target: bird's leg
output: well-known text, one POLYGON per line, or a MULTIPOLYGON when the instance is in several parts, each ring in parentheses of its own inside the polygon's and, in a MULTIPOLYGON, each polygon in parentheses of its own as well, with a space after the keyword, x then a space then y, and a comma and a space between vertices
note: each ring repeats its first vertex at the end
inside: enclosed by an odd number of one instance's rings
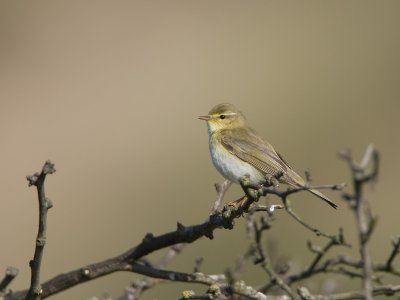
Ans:
POLYGON ((246 195, 242 197, 235 201, 229 202, 227 205, 231 207, 238 208, 242 209, 243 211, 247 211, 251 204, 254 202, 258 201, 258 200, 260 196, 257 191, 261 186, 253 186, 250 181, 250 175, 246 174, 246 175, 239 179, 240 184, 242 188, 246 195))

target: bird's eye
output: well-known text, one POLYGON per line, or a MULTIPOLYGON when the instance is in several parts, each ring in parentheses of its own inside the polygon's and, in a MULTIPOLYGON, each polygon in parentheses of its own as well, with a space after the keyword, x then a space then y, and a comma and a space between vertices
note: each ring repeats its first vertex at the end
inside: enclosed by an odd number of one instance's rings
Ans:
POLYGON ((224 115, 220 115, 220 119, 225 119, 226 116, 224 115))

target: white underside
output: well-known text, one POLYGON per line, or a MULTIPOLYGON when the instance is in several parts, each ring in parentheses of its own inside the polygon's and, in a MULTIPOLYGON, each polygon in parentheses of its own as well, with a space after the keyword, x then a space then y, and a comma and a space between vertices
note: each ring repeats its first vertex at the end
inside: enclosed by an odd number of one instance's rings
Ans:
POLYGON ((210 151, 213 163, 216 168, 221 174, 224 177, 232 182, 239 183, 239 179, 246 175, 250 175, 250 182, 255 185, 263 182, 264 178, 263 174, 249 164, 243 161, 230 153, 220 145, 217 147, 211 146, 214 142, 212 138, 210 140, 210 151))

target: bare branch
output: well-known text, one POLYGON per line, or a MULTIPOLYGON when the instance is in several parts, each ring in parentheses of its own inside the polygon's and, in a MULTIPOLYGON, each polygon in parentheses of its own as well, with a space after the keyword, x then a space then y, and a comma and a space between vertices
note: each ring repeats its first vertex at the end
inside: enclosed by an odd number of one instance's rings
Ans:
MULTIPOLYGON (((340 300, 361 299, 365 299, 365 291, 355 291, 343 293, 334 294, 326 295, 312 295, 306 288, 302 287, 298 289, 299 296, 300 294, 301 299, 308 300, 340 300)), ((384 295, 388 296, 392 296, 400 291, 400 285, 383 285, 375 287, 371 290, 371 294, 374 296, 384 295)))
MULTIPOLYGON (((232 229, 234 225, 233 220, 242 215, 243 211, 240 207, 236 208, 226 206, 222 212, 218 212, 210 216, 208 220, 200 224, 186 227, 179 223, 176 230, 159 236, 155 236, 150 233, 146 235, 141 243, 118 256, 65 273, 59 275, 43 283, 41 297, 45 298, 81 283, 101 277, 117 271, 135 271, 132 265, 139 259, 155 251, 181 243, 191 243, 202 237, 207 237, 212 239, 214 230, 220 228, 232 229)), ((20 291, 7 296, 5 300, 18 299, 23 299, 28 291, 20 291)))
POLYGON ((41 299, 42 289, 40 285, 40 271, 43 252, 46 241, 47 216, 47 212, 52 206, 51 201, 47 198, 45 194, 44 183, 47 175, 55 172, 54 164, 47 160, 44 165, 40 174, 36 173, 31 176, 27 176, 27 180, 29 181, 29 186, 36 186, 38 195, 39 205, 39 221, 38 232, 36 240, 35 251, 33 260, 31 260, 29 264, 31 268, 31 284, 25 299, 28 300, 36 300, 41 299))
POLYGON ((366 300, 372 300, 373 296, 372 287, 372 262, 368 248, 368 242, 376 223, 376 219, 372 217, 368 204, 362 194, 364 183, 375 181, 378 175, 379 165, 379 156, 377 151, 373 145, 369 145, 366 150, 363 158, 360 164, 354 161, 349 151, 342 153, 342 156, 348 163, 353 175, 353 195, 344 197, 347 199, 351 199, 350 206, 353 211, 354 211, 359 235, 359 244, 361 256, 361 260, 363 261, 363 288, 366 300), (368 165, 372 165, 372 171, 368 170, 368 165))
POLYGON ((32 272, 30 289, 10 294, 5 290, 12 278, 8 274, 0 283, 0 299, 9 300, 35 299, 40 300, 74 286, 118 271, 129 272, 144 275, 142 279, 136 280, 118 300, 135 300, 146 290, 159 283, 171 281, 196 283, 208 286, 207 292, 203 295, 196 295, 190 291, 184 291, 182 299, 233 299, 237 300, 250 299, 267 299, 266 293, 273 288, 279 288, 280 296, 268 295, 268 299, 321 299, 370 299, 377 295, 392 295, 400 291, 400 286, 391 285, 380 285, 372 286, 372 282, 382 284, 383 276, 375 272, 382 272, 400 277, 400 270, 394 268, 394 261, 400 251, 400 236, 394 239, 392 248, 386 260, 381 263, 373 263, 368 251, 368 244, 376 224, 376 220, 362 194, 364 184, 374 182, 378 176, 379 154, 371 144, 367 149, 360 164, 354 161, 349 151, 341 155, 348 163, 353 176, 353 193, 343 193, 343 198, 348 201, 349 207, 354 211, 359 235, 360 258, 355 259, 345 255, 339 255, 326 259, 327 254, 335 246, 348 246, 340 228, 338 236, 327 234, 308 224, 294 212, 288 197, 292 194, 311 189, 324 189, 341 190, 344 185, 329 185, 311 186, 311 175, 307 172, 307 186, 280 190, 276 187, 277 177, 267 178, 266 184, 259 186, 252 186, 246 176, 239 181, 246 196, 237 201, 228 203, 220 210, 222 200, 231 183, 227 181, 216 185, 217 195, 211 213, 206 221, 192 226, 185 226, 178 222, 176 230, 158 236, 148 233, 136 246, 117 256, 57 276, 40 285, 40 268, 45 240, 47 211, 51 206, 51 201, 45 198, 44 187, 45 176, 54 172, 54 165, 50 162, 46 162, 41 173, 27 177, 30 185, 36 185, 38 192, 40 217, 37 241, 34 258, 30 264, 32 272), (187 243, 191 243, 203 237, 212 239, 214 230, 222 228, 232 229, 236 218, 240 217, 247 213, 246 229, 249 237, 253 241, 249 251, 239 258, 236 267, 233 271, 227 271, 225 276, 221 274, 207 275, 199 272, 201 261, 201 257, 196 260, 194 272, 190 273, 166 270, 166 266, 180 253, 187 243), (290 272, 289 267, 281 272, 272 262, 269 255, 273 258, 273 252, 265 251, 263 243, 263 232, 270 228, 274 217, 273 211, 284 208, 292 218, 318 236, 323 236, 330 239, 322 248, 309 242, 308 247, 314 254, 308 265, 300 271, 290 272), (360 278, 363 283, 361 291, 323 295, 313 295, 306 289, 301 287, 295 292, 293 284, 321 273, 339 274, 348 277, 360 278), (243 282, 240 278, 244 263, 252 257, 255 264, 259 264, 269 277, 269 282, 256 289, 243 282), (260 198, 269 194, 280 197, 283 205, 261 205, 257 203, 260 198), (153 263, 146 255, 164 248, 168 248, 163 258, 153 263), (258 219, 255 212, 266 212, 258 219))

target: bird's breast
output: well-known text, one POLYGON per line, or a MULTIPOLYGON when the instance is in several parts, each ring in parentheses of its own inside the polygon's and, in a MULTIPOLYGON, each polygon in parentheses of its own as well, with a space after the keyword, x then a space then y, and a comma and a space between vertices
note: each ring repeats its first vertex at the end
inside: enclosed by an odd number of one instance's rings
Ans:
POLYGON ((246 175, 250 175, 250 179, 251 183, 256 185, 264 181, 264 177, 262 173, 249 164, 243 161, 231 153, 227 150, 225 148, 218 139, 218 137, 211 136, 209 143, 210 152, 213 163, 216 169, 227 179, 233 182, 238 183, 240 178, 246 175))

